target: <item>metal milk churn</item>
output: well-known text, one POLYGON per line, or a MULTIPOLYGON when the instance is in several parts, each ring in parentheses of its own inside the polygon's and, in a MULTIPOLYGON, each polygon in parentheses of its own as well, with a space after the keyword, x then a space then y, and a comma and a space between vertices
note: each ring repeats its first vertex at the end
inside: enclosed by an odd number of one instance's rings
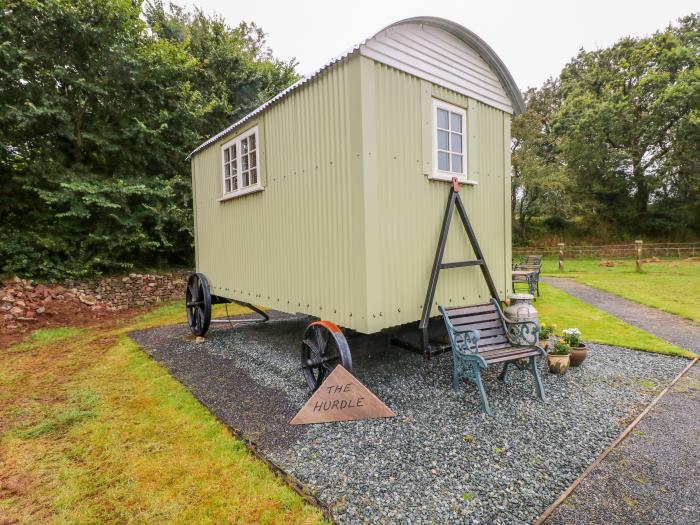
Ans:
POLYGON ((532 294, 517 293, 510 295, 510 304, 505 308, 504 313, 507 318, 513 321, 531 321, 536 323, 539 328, 538 312, 531 303, 534 297, 532 294))

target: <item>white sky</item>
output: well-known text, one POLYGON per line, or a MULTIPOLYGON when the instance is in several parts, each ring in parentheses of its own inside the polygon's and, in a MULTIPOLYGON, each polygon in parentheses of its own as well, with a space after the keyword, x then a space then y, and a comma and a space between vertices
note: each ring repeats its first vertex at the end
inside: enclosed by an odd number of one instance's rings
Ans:
POLYGON ((623 36, 645 36, 700 8, 698 0, 519 0, 484 1, 456 0, 407 0, 391 2, 379 0, 353 0, 342 2, 327 0, 237 0, 175 0, 175 3, 198 6, 208 13, 221 13, 230 25, 235 25, 241 20, 256 22, 268 35, 268 42, 276 56, 282 59, 296 58, 299 63, 297 70, 302 75, 317 69, 333 57, 391 23, 407 17, 425 15, 443 17, 459 23, 476 33, 492 47, 510 70, 520 88, 538 86, 550 76, 558 75, 562 68, 582 47, 589 50, 607 46, 623 36))

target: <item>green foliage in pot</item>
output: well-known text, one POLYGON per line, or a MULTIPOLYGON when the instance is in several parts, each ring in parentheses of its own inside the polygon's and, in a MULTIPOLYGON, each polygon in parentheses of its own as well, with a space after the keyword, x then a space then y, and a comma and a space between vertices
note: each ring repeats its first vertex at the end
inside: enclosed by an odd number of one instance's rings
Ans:
POLYGON ((554 326, 552 325, 548 325, 544 323, 541 323, 540 328, 539 336, 541 340, 546 340, 553 335, 554 331, 554 326))
POLYGON ((581 338, 581 333, 579 329, 575 328, 568 328, 563 331, 563 338, 567 345, 571 347, 578 347, 583 346, 581 338))
POLYGON ((551 355, 570 355, 570 347, 566 343, 565 339, 558 339, 555 343, 552 349, 549 353, 551 355))

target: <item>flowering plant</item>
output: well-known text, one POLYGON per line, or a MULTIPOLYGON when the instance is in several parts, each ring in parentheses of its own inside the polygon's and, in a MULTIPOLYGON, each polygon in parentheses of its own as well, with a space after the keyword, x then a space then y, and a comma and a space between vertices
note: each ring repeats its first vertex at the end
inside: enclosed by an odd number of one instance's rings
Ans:
POLYGON ((548 325, 544 323, 541 323, 540 328, 540 332, 539 334, 541 339, 547 339, 552 336, 552 335, 554 331, 554 325, 548 325))
POLYGON ((565 343, 567 342, 563 339, 558 339, 555 343, 553 349, 548 353, 555 355, 570 355, 570 347, 565 343))
POLYGON ((568 345, 572 347, 577 347, 582 346, 581 336, 581 332, 576 328, 568 328, 563 331, 563 338, 568 345))

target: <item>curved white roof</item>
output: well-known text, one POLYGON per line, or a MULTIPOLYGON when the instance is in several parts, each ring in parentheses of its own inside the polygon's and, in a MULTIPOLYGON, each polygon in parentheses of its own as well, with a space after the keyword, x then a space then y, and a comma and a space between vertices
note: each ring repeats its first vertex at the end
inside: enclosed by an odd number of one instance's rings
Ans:
POLYGON ((521 114, 525 109, 521 94, 514 80, 506 67, 490 46, 474 33, 457 23, 437 17, 415 17, 402 20, 390 25, 331 60, 317 70, 299 80, 239 120, 207 140, 190 153, 188 158, 250 120, 300 87, 314 79, 335 64, 352 56, 358 52, 373 59, 462 93, 510 113, 521 114))

